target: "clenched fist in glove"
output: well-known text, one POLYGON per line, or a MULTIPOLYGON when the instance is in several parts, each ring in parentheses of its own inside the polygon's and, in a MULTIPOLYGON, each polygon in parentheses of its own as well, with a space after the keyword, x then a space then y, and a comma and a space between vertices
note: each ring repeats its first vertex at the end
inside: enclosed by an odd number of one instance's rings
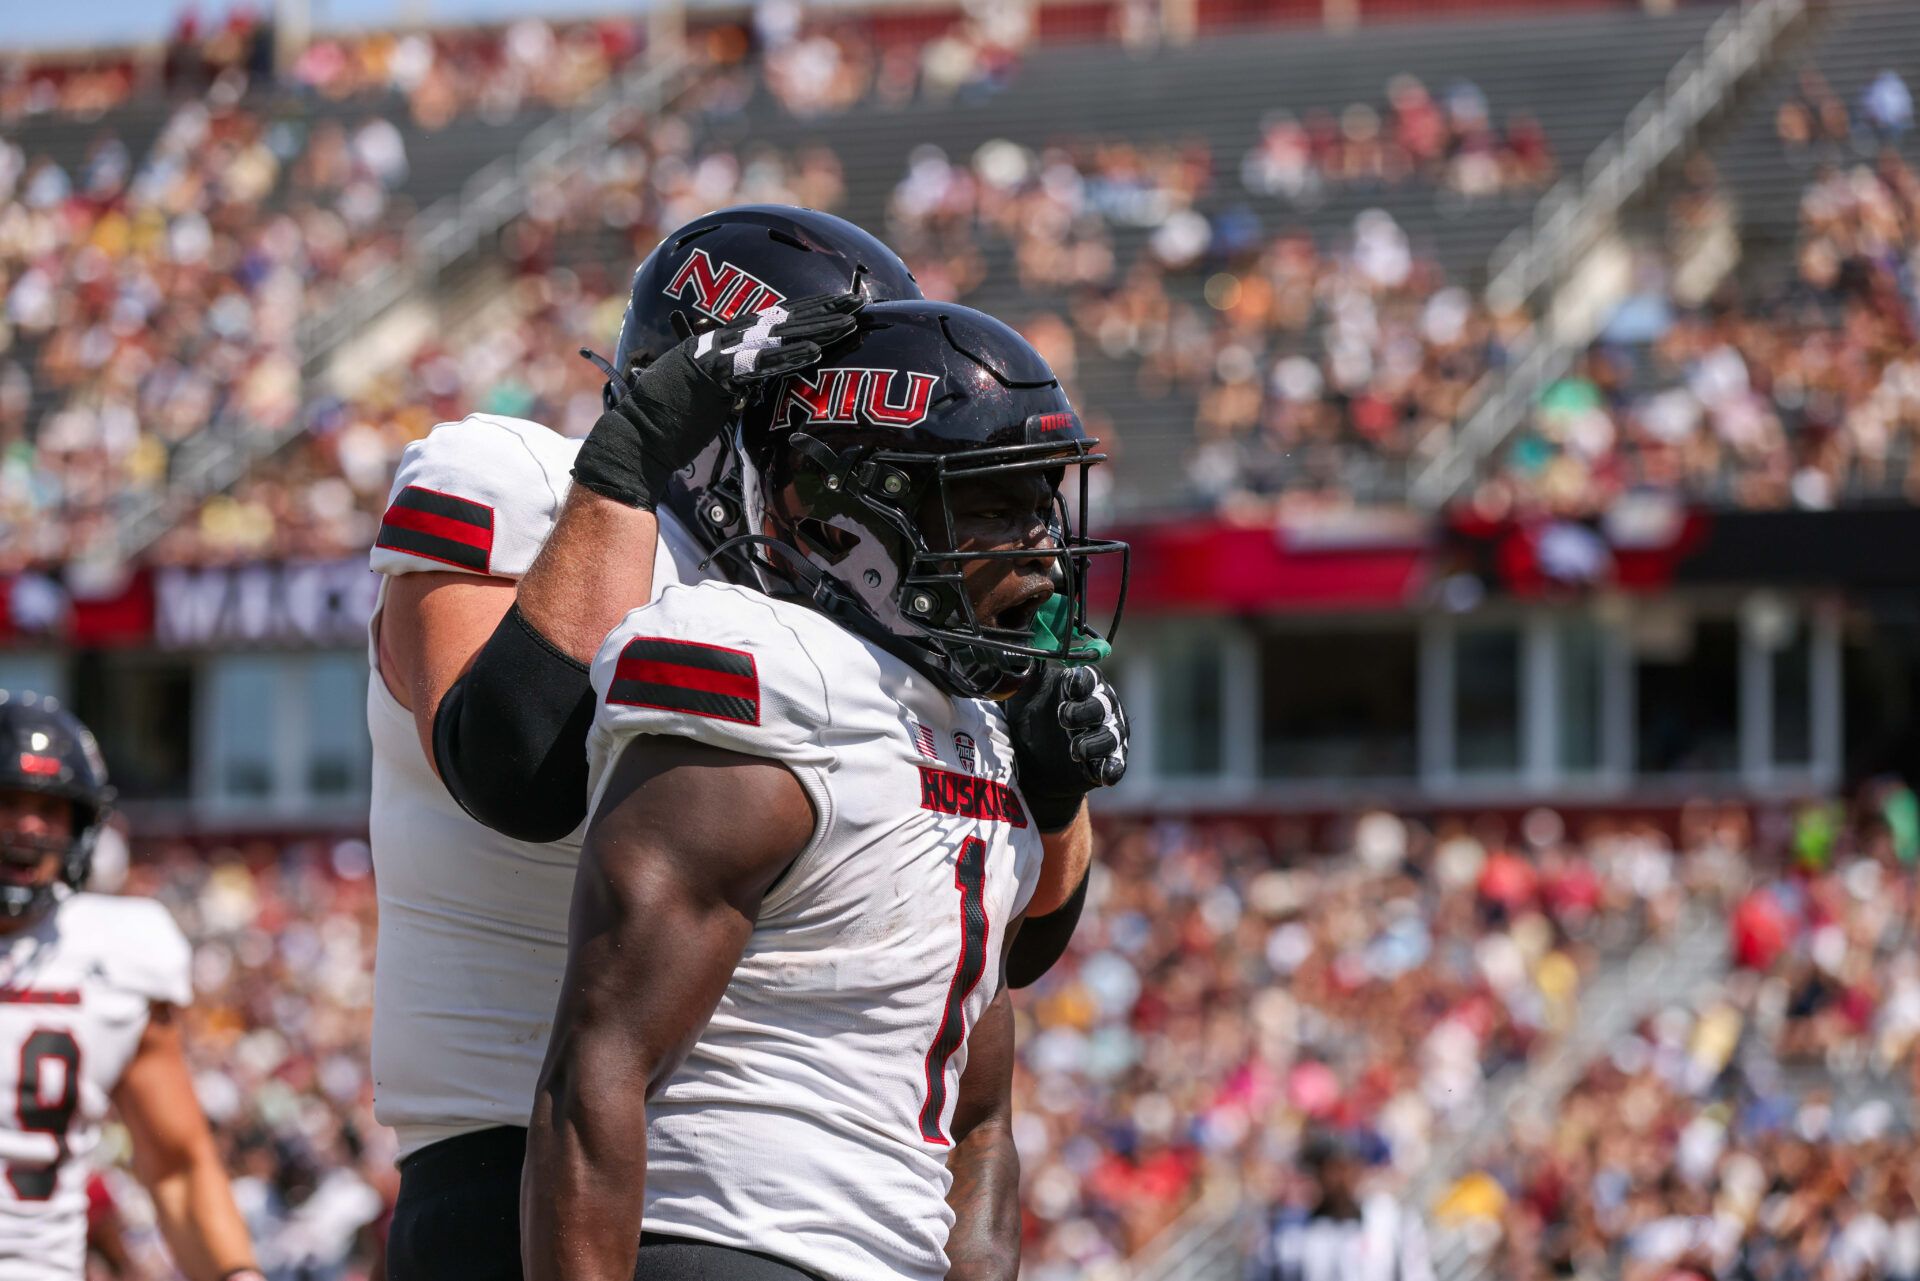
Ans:
POLYGON ((853 333, 864 298, 854 292, 818 295, 774 306, 721 327, 690 336, 665 355, 639 371, 616 371, 588 353, 609 375, 610 395, 618 396, 597 421, 578 454, 573 471, 574 480, 592 491, 628 506, 651 509, 664 493, 668 477, 689 463, 733 420, 746 398, 768 382, 817 364, 826 348, 853 333))
POLYGON ((1009 700, 1007 707, 1020 787, 1040 832, 1059 832, 1073 822, 1087 793, 1119 782, 1126 771, 1129 732, 1126 715, 1111 684, 1091 665, 1069 667, 1048 661, 1034 678, 1009 700))

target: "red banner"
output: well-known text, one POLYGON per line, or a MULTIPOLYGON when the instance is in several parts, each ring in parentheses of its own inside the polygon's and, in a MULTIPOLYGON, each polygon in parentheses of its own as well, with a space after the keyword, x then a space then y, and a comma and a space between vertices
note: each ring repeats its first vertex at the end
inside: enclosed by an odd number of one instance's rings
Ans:
POLYGON ((1387 609, 1405 608, 1423 588, 1429 543, 1427 523, 1393 517, 1345 529, 1229 526, 1212 520, 1158 524, 1128 529, 1117 535, 1132 543, 1132 564, 1127 602, 1129 615, 1209 611, 1258 612, 1387 609))

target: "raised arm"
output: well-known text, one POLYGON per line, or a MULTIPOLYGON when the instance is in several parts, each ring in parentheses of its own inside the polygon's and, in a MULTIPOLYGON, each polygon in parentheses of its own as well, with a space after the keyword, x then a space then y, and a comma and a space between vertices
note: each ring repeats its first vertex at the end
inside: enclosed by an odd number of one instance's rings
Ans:
MULTIPOLYGON (((690 463, 732 420, 742 397, 759 382, 817 361, 822 346, 851 330, 861 300, 852 295, 822 296, 691 338, 629 379, 622 397, 599 418, 573 462, 573 481, 550 534, 520 580, 431 572, 400 575, 391 587, 381 620, 380 669, 388 687, 413 715, 423 748, 450 793, 474 818, 514 838, 542 843, 566 836, 585 816, 587 779, 583 743, 593 707, 586 669, 601 641, 626 613, 651 599, 658 535, 655 509, 673 472, 690 463), (740 348, 754 344, 753 359, 742 361, 740 348)), ((431 511, 408 521, 445 529, 431 511)))
POLYGON ((475 818, 509 835, 531 841, 557 840, 578 826, 586 804, 584 737, 593 712, 587 667, 602 639, 628 611, 646 603, 652 591, 659 531, 650 484, 663 494, 675 437, 681 450, 695 449, 722 429, 732 414, 733 396, 685 361, 668 357, 597 422, 574 467, 579 472, 540 551, 518 580, 452 572, 409 572, 393 579, 380 619, 380 672, 394 696, 412 713, 423 750, 450 793, 475 818), (623 478, 607 458, 626 459, 636 475, 623 478), (643 470, 630 456, 655 459, 643 470))
POLYGON ((529 1281, 628 1281, 635 1265, 644 1206, 647 1098, 667 1080, 703 1031, 747 944, 765 891, 813 837, 814 815, 805 791, 784 765, 679 739, 636 738, 614 765, 603 802, 589 829, 575 888, 568 963, 546 1060, 536 1092, 522 1190, 523 1264, 529 1281))

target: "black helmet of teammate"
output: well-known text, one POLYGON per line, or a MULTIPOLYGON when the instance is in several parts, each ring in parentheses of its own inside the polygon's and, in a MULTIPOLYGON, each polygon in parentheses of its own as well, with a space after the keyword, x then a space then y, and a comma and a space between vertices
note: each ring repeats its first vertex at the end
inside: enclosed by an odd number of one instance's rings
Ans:
MULTIPOLYGON (((0 833, 0 860, 14 866, 37 865, 51 852, 62 856, 57 882, 77 889, 86 882, 97 838, 111 810, 113 795, 95 739, 86 726, 52 700, 0 691, 0 789, 59 797, 72 803, 73 819, 70 837, 54 844, 15 833, 0 833)), ((0 916, 18 918, 37 913, 52 903, 55 883, 23 884, 0 880, 0 916)))
POLYGON ((967 697, 1003 697, 1018 687, 1039 660, 1087 656, 1073 647, 1085 627, 1088 560, 1095 555, 1120 555, 1120 600, 1124 602, 1126 544, 1086 539, 1078 524, 1086 508, 1088 470, 1103 459, 1044 358, 1014 330, 988 315, 960 305, 919 301, 869 305, 850 344, 810 371, 788 377, 747 413, 743 429, 750 523, 774 532, 758 538, 761 570, 928 673, 950 692, 967 697), (967 483, 1034 474, 1045 479, 1052 510, 1045 539, 1038 547, 956 552, 954 489, 967 483), (962 575, 969 562, 1051 558, 1050 575, 1075 627, 1051 646, 1037 645, 1030 616, 1011 627, 977 617, 962 575))
MULTIPOLYGON (((845 219, 799 206, 755 205, 724 208, 694 219, 668 235, 635 272, 613 364, 622 375, 643 367, 688 337, 785 301, 826 293, 856 291, 872 302, 921 298, 921 292, 903 260, 877 238, 845 219)), ((741 532, 739 482, 731 442, 717 441, 671 480, 665 504, 709 549, 741 532)), ((608 404, 615 396, 609 383, 608 404)))

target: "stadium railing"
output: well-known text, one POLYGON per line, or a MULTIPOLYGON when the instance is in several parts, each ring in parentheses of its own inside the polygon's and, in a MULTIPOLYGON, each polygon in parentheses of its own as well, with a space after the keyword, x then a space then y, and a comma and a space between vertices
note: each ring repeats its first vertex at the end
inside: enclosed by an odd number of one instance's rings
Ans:
MULTIPOLYGON (((1563 282, 1606 233, 1624 207, 1653 183, 1664 165, 1691 145, 1707 122, 1749 79, 1772 63, 1785 37, 1808 11, 1808 0, 1748 0, 1713 22, 1700 46, 1677 62, 1664 85, 1650 92, 1632 111, 1620 130, 1591 153, 1577 178, 1564 178, 1540 200, 1530 224, 1515 230, 1493 254, 1485 298, 1495 310, 1521 307, 1563 282)), ((1599 330, 1601 309, 1587 307, 1559 325, 1538 327, 1521 355, 1506 369, 1488 375, 1464 423, 1412 478, 1407 495, 1416 506, 1428 510, 1440 509, 1472 481, 1478 466, 1518 426, 1543 389, 1563 374, 1599 330)))
POLYGON ((1127 1274, 1131 1281, 1236 1281, 1243 1275, 1247 1243, 1256 1227, 1254 1210, 1248 1203, 1229 1193, 1200 1201, 1166 1229, 1155 1243, 1133 1261, 1127 1274))
MULTIPOLYGON (((499 157, 473 174, 456 193, 434 203, 411 220, 406 232, 407 251, 402 259, 371 274, 331 308, 300 323, 297 334, 303 378, 312 379, 341 345, 475 250, 525 210, 535 174, 565 166, 607 137, 618 114, 630 111, 654 112, 676 93, 689 74, 684 60, 663 59, 636 67, 612 79, 581 106, 532 130, 511 154, 499 157)), ((272 454, 306 429, 300 418, 278 432, 259 432, 230 412, 181 444, 167 488, 122 511, 117 522, 116 553, 129 563, 201 499, 238 479, 253 461, 272 454)))

